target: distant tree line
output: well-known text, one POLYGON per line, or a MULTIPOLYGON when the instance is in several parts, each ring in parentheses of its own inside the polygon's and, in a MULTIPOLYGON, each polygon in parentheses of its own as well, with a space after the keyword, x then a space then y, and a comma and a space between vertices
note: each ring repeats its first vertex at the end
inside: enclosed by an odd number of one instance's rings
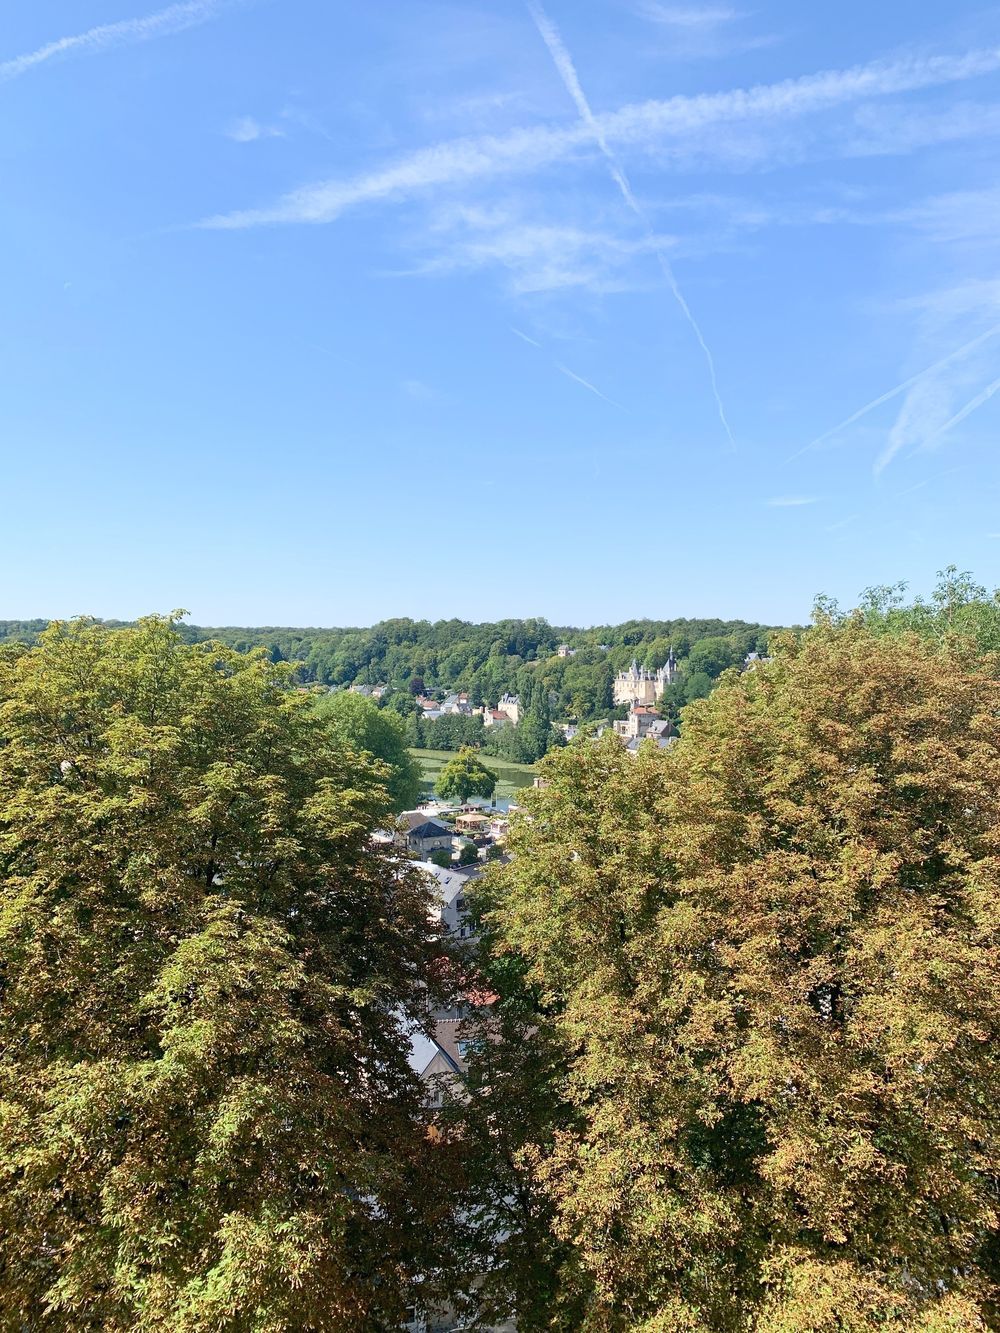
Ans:
MULTIPOLYGON (((299 684, 317 683, 334 689, 350 686, 387 687, 379 705, 395 710, 405 721, 408 744, 416 748, 455 749, 472 744, 495 756, 518 762, 532 762, 546 752, 553 739, 552 723, 573 719, 583 723, 613 716, 613 680, 634 660, 651 671, 663 666, 673 649, 681 670, 662 701, 663 712, 676 721, 684 704, 708 694, 721 674, 753 652, 765 654, 772 627, 750 622, 712 619, 634 620, 586 629, 556 627, 539 618, 476 624, 456 619, 433 622, 398 618, 367 628, 260 628, 177 626, 184 642, 216 641, 243 652, 262 647, 273 664, 290 663, 299 684), (466 691, 473 707, 495 707, 503 693, 518 694, 527 715, 517 728, 484 729, 480 719, 450 714, 429 722, 421 717, 417 695, 441 696, 452 691, 466 691), (573 655, 560 657, 556 650, 565 643, 573 655)), ((0 640, 34 644, 47 621, 0 621, 0 640)))

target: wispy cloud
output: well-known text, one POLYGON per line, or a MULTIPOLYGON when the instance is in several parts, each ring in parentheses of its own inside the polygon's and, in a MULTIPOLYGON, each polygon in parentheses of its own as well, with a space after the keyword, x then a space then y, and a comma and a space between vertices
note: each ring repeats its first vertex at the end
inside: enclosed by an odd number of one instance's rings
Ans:
POLYGON ((215 17, 235 0, 185 0, 150 15, 97 26, 82 33, 57 39, 35 50, 0 63, 0 83, 13 80, 50 61, 75 56, 98 54, 118 47, 132 45, 177 33, 206 22, 215 17))
POLYGON ((435 210, 428 237, 436 252, 420 264, 418 273, 437 273, 499 267, 509 272, 511 289, 519 294, 582 288, 599 293, 622 290, 640 285, 638 277, 630 272, 638 258, 675 243, 671 236, 623 237, 606 228, 525 218, 514 205, 492 208, 460 206, 435 210))
POLYGON ((990 400, 1000 389, 1000 378, 997 378, 978 393, 945 422, 938 432, 927 441, 928 445, 943 436, 990 400))
POLYGON ((407 396, 416 401, 423 402, 433 402, 438 396, 432 388, 422 381, 416 378, 407 378, 400 383, 400 387, 407 396))
MULTIPOLYGON (((848 428, 879 407, 906 392, 932 379, 955 363, 963 360, 1000 332, 1000 324, 997 324, 927 367, 897 384, 868 403, 791 455, 786 461, 791 462, 805 453, 816 449, 848 428)), ((901 444, 897 444, 889 453, 886 462, 897 452, 901 444)))
MULTIPOLYGON (((985 48, 957 56, 945 55, 877 62, 745 89, 629 104, 617 110, 594 115, 593 120, 608 148, 651 152, 682 144, 692 136, 710 136, 720 127, 769 127, 861 101, 965 81, 1000 69, 1000 48, 985 48)), ((594 128, 582 122, 566 126, 534 126, 496 135, 449 140, 419 150, 388 165, 354 177, 322 181, 289 193, 270 205, 219 215, 203 220, 202 227, 236 229, 272 224, 329 223, 358 206, 412 197, 429 190, 512 174, 530 172, 586 154, 595 144, 594 128)))
POLYGON ((836 155, 851 158, 906 154, 914 151, 965 139, 995 136, 1000 130, 1000 109, 995 102, 960 101, 951 105, 916 106, 905 103, 884 105, 870 104, 857 108, 851 125, 840 131, 836 155))
POLYGON ((529 100, 525 92, 513 89, 460 95, 434 100, 419 107, 417 112, 425 122, 431 123, 448 121, 463 125, 467 129, 473 126, 484 129, 500 115, 506 115, 516 108, 524 108, 529 100))
POLYGON ((824 530, 828 533, 834 533, 845 529, 853 524, 860 515, 854 514, 846 517, 832 524, 826 526, 824 530))
POLYGON ((817 497, 805 496, 780 496, 768 499, 764 502, 768 507, 779 508, 787 508, 807 506, 817 503, 817 497))
MULTIPOLYGON (((990 401, 1000 390, 1000 381, 996 380, 996 348, 988 345, 1000 332, 1000 324, 994 322, 984 331, 898 387, 906 393, 884 448, 873 465, 876 478, 904 451, 924 451, 938 447, 953 430, 990 401)), ((976 278, 912 298, 903 305, 906 312, 916 311, 932 328, 979 327, 988 319, 995 321, 1000 313, 1000 280, 992 277, 976 278)))
POLYGON ((233 121, 225 132, 227 137, 238 143, 248 143, 267 138, 277 138, 284 137, 284 131, 274 126, 261 124, 253 116, 243 116, 233 121))
POLYGON ((640 222, 653 249, 665 278, 705 357, 713 396, 720 420, 731 445, 735 448, 735 441, 720 393, 714 359, 698 322, 680 288, 666 253, 657 242, 649 219, 639 204, 628 179, 611 149, 602 127, 595 116, 584 93, 573 61, 558 31, 538 2, 531 0, 529 9, 557 69, 583 121, 607 162, 610 173, 626 204, 640 222))
POLYGON ((875 462, 873 472, 878 477, 902 450, 910 446, 919 446, 931 435, 938 434, 948 417, 952 400, 950 389, 946 381, 933 374, 919 378, 908 391, 895 421, 889 433, 885 447, 875 462))
POLYGON ((730 7, 720 6, 693 6, 662 3, 658 0, 635 0, 634 11, 641 17, 658 24, 685 29, 702 29, 730 23, 742 17, 741 12, 730 7))
POLYGON ((1000 390, 1000 379, 995 379, 979 389, 960 406, 956 406, 978 378, 981 386, 982 368, 974 360, 971 364, 961 363, 955 367, 922 379, 909 390, 889 435, 886 446, 874 464, 874 475, 879 476, 903 449, 928 450, 936 446, 956 427, 991 400, 1000 390))
POLYGON ((910 225, 937 243, 963 242, 985 240, 995 245, 1000 237, 1000 185, 981 189, 965 189, 932 196, 906 208, 897 210, 890 215, 890 220, 910 225))
POLYGON ((898 500, 927 487, 949 476, 962 471, 962 467, 952 467, 936 473, 917 482, 895 493, 893 499, 898 500))

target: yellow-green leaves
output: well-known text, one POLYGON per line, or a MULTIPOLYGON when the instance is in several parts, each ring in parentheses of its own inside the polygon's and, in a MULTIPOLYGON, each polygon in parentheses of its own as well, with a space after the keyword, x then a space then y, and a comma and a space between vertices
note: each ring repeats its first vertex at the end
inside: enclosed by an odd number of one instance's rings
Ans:
POLYGON ((1000 692, 994 667, 956 639, 873 633, 857 618, 775 644, 775 662, 723 680, 711 697, 688 708, 681 740, 668 751, 625 756, 606 740, 548 758, 545 788, 527 796, 528 813, 511 836, 516 859, 498 875, 484 903, 497 950, 520 955, 548 1008, 568 1059, 561 1132, 538 1140, 535 1174, 593 1290, 593 1328, 785 1331, 985 1328, 997 1273, 998 1092, 997 1015, 1000 1011, 1000 692))
POLYGON ((430 933, 424 882, 370 835, 392 819, 383 765, 347 747, 265 654, 183 643, 169 621, 153 617, 118 631, 83 622, 52 627, 35 650, 3 656, 0 675, 0 1327, 171 1331, 339 1329, 392 1326, 427 1259, 430 1231, 419 1223, 431 1176, 419 1088, 407 1062, 407 1026, 425 1016, 436 944, 430 933))

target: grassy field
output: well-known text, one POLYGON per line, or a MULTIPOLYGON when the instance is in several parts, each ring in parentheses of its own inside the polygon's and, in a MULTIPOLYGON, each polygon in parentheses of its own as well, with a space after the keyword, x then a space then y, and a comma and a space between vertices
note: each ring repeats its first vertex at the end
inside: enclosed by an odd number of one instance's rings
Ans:
MULTIPOLYGON (((497 773, 499 778, 496 795, 499 801, 510 801, 518 789, 531 785, 536 773, 535 766, 517 764, 487 756, 481 756, 484 764, 497 773)), ((441 769, 455 754, 450 751, 412 749, 410 753, 420 765, 424 778, 427 791, 431 791, 441 769)))

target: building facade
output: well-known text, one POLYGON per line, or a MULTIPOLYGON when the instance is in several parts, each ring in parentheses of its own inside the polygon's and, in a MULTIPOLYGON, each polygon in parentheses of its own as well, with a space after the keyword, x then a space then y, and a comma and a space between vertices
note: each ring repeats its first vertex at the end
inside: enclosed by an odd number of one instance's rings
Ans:
POLYGON ((508 692, 499 699, 497 706, 497 711, 506 715, 512 724, 517 725, 521 719, 521 705, 519 697, 508 692))
POLYGON ((676 679, 678 667, 675 655, 671 648, 667 662, 660 668, 654 671, 648 671, 634 660, 629 668, 615 676, 613 700, 615 705, 652 706, 661 698, 667 686, 676 679))

